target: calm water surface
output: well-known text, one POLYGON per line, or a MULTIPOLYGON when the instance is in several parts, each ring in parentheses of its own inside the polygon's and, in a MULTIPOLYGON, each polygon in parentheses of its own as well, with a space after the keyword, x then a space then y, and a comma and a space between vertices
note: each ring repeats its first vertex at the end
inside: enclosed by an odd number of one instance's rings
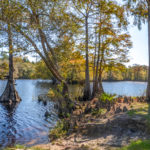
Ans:
MULTIPOLYGON (((5 107, 0 104, 0 147, 5 147, 10 145, 19 144, 24 144, 30 146, 37 144, 46 143, 50 142, 49 141, 48 135, 49 133, 49 129, 54 127, 55 124, 58 119, 54 109, 53 106, 53 102, 49 102, 45 107, 42 103, 39 103, 37 99, 38 95, 47 93, 47 92, 51 86, 50 82, 45 80, 43 84, 43 80, 17 80, 16 83, 17 83, 16 88, 22 100, 16 107, 15 109, 11 110, 6 109, 5 107), (47 110, 50 111, 51 115, 47 120, 44 115, 47 110)), ((132 96, 139 96, 144 95, 146 88, 147 83, 145 82, 105 82, 103 83, 104 89, 105 91, 112 94, 132 96)), ((74 94, 77 94, 82 91, 82 90, 83 89, 78 87, 80 86, 74 85, 69 87, 70 91, 74 94)), ((0 81, 0 94, 2 93, 6 85, 6 81, 0 81)))
POLYGON ((126 96, 141 96, 145 95, 146 91, 147 83, 145 82, 136 82, 126 81, 123 81, 119 82, 104 82, 103 84, 105 92, 112 94, 114 94, 126 96))
MULTIPOLYGON (((54 111, 52 102, 49 102, 46 107, 41 103, 38 102, 37 98, 39 94, 43 94, 47 92, 49 88, 43 84, 40 83, 40 80, 18 80, 16 81, 17 85, 16 88, 22 100, 16 107, 16 108, 12 110, 8 110, 3 106, 0 103, 0 146, 2 147, 9 146, 15 144, 25 144, 30 146, 31 145, 44 143, 48 143, 49 141, 48 135, 49 131, 49 128, 52 128, 55 124, 57 120, 57 117, 54 111), (46 119, 44 115, 46 111, 47 110, 51 110, 52 114, 50 118, 46 119)), ((2 93, 5 87, 6 83, 6 81, 0 81, 0 94, 2 93)))

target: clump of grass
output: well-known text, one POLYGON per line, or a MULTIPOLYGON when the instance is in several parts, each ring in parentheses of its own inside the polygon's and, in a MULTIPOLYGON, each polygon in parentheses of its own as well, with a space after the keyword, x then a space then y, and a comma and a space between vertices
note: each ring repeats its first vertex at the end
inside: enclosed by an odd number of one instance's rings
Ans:
POLYGON ((29 150, 27 149, 34 150, 47 150, 49 149, 44 149, 36 147, 34 147, 28 148, 22 145, 16 145, 13 147, 4 148, 3 150, 29 150))
POLYGON ((105 93, 103 93, 100 97, 100 101, 106 102, 107 101, 111 102, 115 101, 116 95, 115 94, 113 95, 105 93))
POLYGON ((62 137, 66 135, 68 131, 69 127, 68 122, 64 120, 60 120, 62 121, 58 121, 56 126, 55 127, 55 128, 50 131, 50 136, 51 140, 54 140, 62 137))
POLYGON ((26 150, 27 148, 25 146, 21 145, 16 145, 13 147, 9 147, 2 149, 5 150, 14 150, 19 149, 26 150))
POLYGON ((126 113, 130 116, 134 116, 136 114, 136 110, 132 110, 134 109, 130 110, 126 113))
POLYGON ((130 145, 122 148, 119 150, 150 150, 150 140, 144 140, 146 141, 139 140, 134 142, 133 143, 132 141, 130 145))
POLYGON ((100 108, 98 109, 93 109, 92 111, 92 115, 102 115, 106 113, 107 111, 107 109, 104 109, 100 108))

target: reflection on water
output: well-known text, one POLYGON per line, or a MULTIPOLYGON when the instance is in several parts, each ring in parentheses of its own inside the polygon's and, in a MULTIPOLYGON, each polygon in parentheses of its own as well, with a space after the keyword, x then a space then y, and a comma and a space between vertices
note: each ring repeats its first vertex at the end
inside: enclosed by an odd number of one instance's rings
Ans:
POLYGON ((112 94, 114 94, 126 96, 144 96, 146 92, 147 83, 145 82, 138 82, 126 81, 122 81, 120 82, 103 82, 103 85, 105 92, 112 94))
MULTIPOLYGON (((52 128, 55 124, 57 120, 57 117, 53 108, 53 104, 54 103, 50 102, 45 106, 37 101, 37 98, 39 94, 46 94, 50 86, 43 86, 45 85, 40 86, 40 84, 38 80, 17 80, 17 84, 16 88, 22 100, 14 109, 10 110, 5 107, 6 106, 0 105, 0 147, 4 147, 16 144, 26 144, 30 146, 31 145, 44 143, 48 143, 49 141, 48 135, 49 131, 49 128, 52 128), (44 115, 47 110, 49 110, 53 112, 50 118, 46 119, 44 115)), ((0 81, 0 94, 2 93, 6 84, 6 81, 0 81)))
MULTIPOLYGON (((145 82, 139 82, 125 81, 121 81, 119 82, 103 82, 103 87, 105 92, 111 94, 115 94, 125 96, 144 96, 146 92, 147 83, 145 82)), ((81 96, 83 92, 83 86, 75 85, 69 85, 69 89, 72 96, 73 94, 73 97, 81 96)), ((91 91, 92 89, 93 85, 91 82, 91 91)))
MULTIPOLYGON (((0 147, 4 147, 16 144, 24 144, 29 146, 37 144, 41 144, 48 143, 49 141, 48 135, 49 133, 49 129, 54 127, 55 124, 57 120, 57 116, 53 107, 53 102, 49 102, 45 107, 41 102, 40 104, 37 100, 38 95, 47 93, 50 87, 53 87, 50 81, 36 80, 17 80, 17 84, 16 88, 22 100, 16 107, 16 108, 10 110, 0 104, 0 147), (50 118, 46 119, 45 117, 45 113, 47 110, 51 112, 51 114, 50 118)), ((112 94, 116 93, 118 95, 136 96, 140 96, 144 94, 144 92, 146 89, 146 82, 105 82, 103 83, 104 89, 105 91, 112 94)), ((83 91, 83 87, 78 85, 70 85, 69 88, 71 94, 75 97, 80 96, 83 91)), ((6 81, 0 81, 0 95, 1 95, 6 85, 6 81)), ((91 87, 92 89, 92 85, 91 83, 91 87)))

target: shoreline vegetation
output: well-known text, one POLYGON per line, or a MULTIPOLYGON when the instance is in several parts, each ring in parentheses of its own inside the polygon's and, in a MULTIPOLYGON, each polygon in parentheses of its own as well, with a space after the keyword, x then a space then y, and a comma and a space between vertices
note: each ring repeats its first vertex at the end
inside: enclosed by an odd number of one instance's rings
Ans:
MULTIPOLYGON (((109 64, 105 69, 103 74, 102 77, 103 82, 107 81, 111 82, 116 81, 139 81, 143 82, 147 81, 147 78, 148 66, 135 64, 134 65, 127 67, 125 65, 119 66, 113 66, 113 69, 109 69, 109 64)), ((15 69, 14 76, 15 79, 46 79, 53 80, 52 74, 50 72, 46 67, 46 66, 43 62, 43 61, 32 62, 31 63, 27 57, 15 57, 14 60, 14 65, 15 69)), ((85 82, 84 71, 85 67, 83 66, 80 70, 79 72, 71 69, 66 71, 64 70, 63 70, 67 79, 66 79, 68 84, 74 84, 79 83, 83 84, 85 82)), ((8 63, 8 56, 5 54, 3 54, 0 59, 0 79, 5 79, 5 78, 7 75, 9 70, 8 63)), ((90 69, 90 81, 93 81, 92 76, 93 76, 92 69, 90 69)))
MULTIPOLYGON (((20 147, 19 149, 44 150, 102 150, 149 150, 150 146, 150 140, 149 142, 150 134, 150 122, 149 111, 150 107, 146 100, 146 97, 120 97, 116 98, 112 95, 107 94, 103 94, 101 97, 95 98, 90 101, 77 101, 74 111, 67 116, 60 119, 57 123, 54 129, 50 130, 50 137, 51 143, 44 145, 38 145, 31 148, 20 147), (141 148, 137 149, 138 145, 141 146, 141 148), (142 144, 146 148, 142 149, 142 144)), ((13 150, 17 149, 16 147, 14 148, 7 148, 4 150, 13 150)))
MULTIPOLYGON (((146 150, 150 148, 148 139, 150 139, 150 86, 150 60, 148 66, 135 64, 127 67, 125 64, 129 62, 129 52, 133 45, 131 40, 131 36, 128 29, 130 28, 131 22, 129 18, 133 18, 133 24, 141 29, 143 23, 148 22, 148 39, 149 59, 150 57, 150 1, 126 0, 119 2, 116 0, 88 0, 84 1, 78 0, 56 0, 51 1, 47 0, 27 0, 23 1, 19 0, 2 0, 0 3, 0 35, 1 39, 0 75, 0 79, 7 79, 7 85, 0 97, 0 102, 8 104, 13 109, 13 105, 21 102, 21 98, 18 93, 15 87, 16 86, 15 79, 51 79, 56 86, 56 89, 51 88, 47 95, 45 102, 49 99, 55 102, 55 107, 58 112, 59 121, 53 130, 50 131, 50 135, 51 143, 49 143, 47 148, 53 150, 90 150, 103 149, 105 150, 121 148, 130 150, 138 145, 140 150, 140 146, 146 150), (146 97, 119 97, 105 93, 102 83, 103 80, 112 81, 148 81, 146 93, 146 97), (78 96, 74 99, 70 96, 68 84, 76 84, 77 82, 83 84, 82 96, 78 96), (29 57, 36 61, 29 62, 29 57), (90 81, 94 81, 91 89, 90 81), (130 144, 131 141, 136 141, 130 144), (129 145, 129 147, 122 147, 129 145)), ((31 148, 22 148, 26 150, 31 148)), ((47 112, 46 116, 50 115, 47 112)))

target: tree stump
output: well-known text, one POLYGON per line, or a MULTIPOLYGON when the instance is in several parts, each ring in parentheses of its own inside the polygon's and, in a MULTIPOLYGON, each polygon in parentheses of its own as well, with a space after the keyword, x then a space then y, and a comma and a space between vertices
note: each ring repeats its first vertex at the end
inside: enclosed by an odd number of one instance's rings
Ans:
POLYGON ((14 81, 12 83, 9 79, 6 86, 6 87, 1 97, 0 98, 0 102, 5 103, 9 103, 11 106, 12 103, 16 103, 21 101, 21 99, 18 94, 18 93, 15 88, 14 81))

